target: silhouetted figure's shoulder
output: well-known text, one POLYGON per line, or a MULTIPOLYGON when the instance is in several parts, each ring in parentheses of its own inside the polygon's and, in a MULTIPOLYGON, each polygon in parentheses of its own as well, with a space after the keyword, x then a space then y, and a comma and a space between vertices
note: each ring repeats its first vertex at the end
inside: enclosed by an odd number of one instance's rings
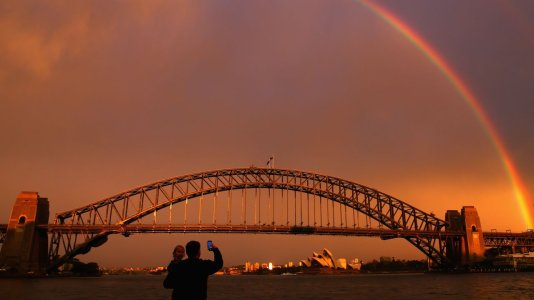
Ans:
POLYGON ((176 271, 176 266, 182 261, 173 260, 168 264, 167 269, 167 274, 163 282, 163 286, 167 289, 171 289, 175 288, 177 280, 176 279, 177 274, 176 271))

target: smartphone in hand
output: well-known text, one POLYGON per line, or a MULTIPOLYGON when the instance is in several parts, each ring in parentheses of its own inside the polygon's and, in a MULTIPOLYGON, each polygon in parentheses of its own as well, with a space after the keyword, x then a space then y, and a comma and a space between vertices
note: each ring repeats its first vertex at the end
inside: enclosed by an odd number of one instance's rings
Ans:
POLYGON ((208 251, 213 251, 213 247, 211 246, 213 246, 213 242, 210 240, 208 240, 207 243, 208 251))

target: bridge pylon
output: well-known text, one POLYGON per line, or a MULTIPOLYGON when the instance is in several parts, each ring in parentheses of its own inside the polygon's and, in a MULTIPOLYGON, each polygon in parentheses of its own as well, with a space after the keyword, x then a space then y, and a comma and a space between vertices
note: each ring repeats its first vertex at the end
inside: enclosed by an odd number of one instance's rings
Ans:
POLYGON ((40 274, 45 273, 48 262, 48 234, 47 230, 38 228, 39 225, 47 225, 49 220, 49 203, 47 198, 40 197, 37 192, 21 192, 18 196, 14 205, 12 211, 8 224, 5 240, 0 252, 0 267, 7 270, 11 275, 40 274))
POLYGON ((455 267, 459 268, 471 265, 484 260, 485 247, 483 234, 480 219, 477 211, 474 206, 464 206, 461 211, 461 213, 455 210, 447 210, 445 217, 446 221, 448 224, 447 231, 463 232, 463 236, 454 236, 448 239, 446 243, 446 253, 448 260, 454 265, 450 267, 455 267))

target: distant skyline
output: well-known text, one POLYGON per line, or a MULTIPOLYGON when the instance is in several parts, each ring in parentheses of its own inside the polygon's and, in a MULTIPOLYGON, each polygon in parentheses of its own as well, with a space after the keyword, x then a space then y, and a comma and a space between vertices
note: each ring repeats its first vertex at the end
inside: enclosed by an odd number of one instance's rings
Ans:
MULTIPOLYGON (((378 189, 443 219, 446 210, 474 204, 480 215, 483 229, 525 231, 528 226, 517 200, 518 196, 494 141, 457 88, 417 45, 360 1, 141 1, 117 2, 5 1, 0 4, 0 180, 0 223, 6 223, 19 191, 35 191, 50 200, 51 223, 56 213, 79 207, 129 189, 166 178, 210 170, 264 165, 270 155, 276 156, 276 167, 315 172, 339 177, 378 189)), ((471 92, 494 127, 527 194, 534 195, 534 126, 532 122, 534 86, 534 2, 517 0, 431 1, 416 0, 400 1, 365 1, 386 9, 434 49, 471 92)), ((193 239, 217 241, 229 266, 250 261, 287 261, 309 256, 309 252, 327 247, 340 257, 370 259, 385 256, 422 259, 420 252, 402 240, 384 241, 374 238, 219 234, 183 235, 153 235, 113 236, 105 245, 79 258, 83 261, 94 260, 105 266, 136 266, 165 265, 175 244, 193 239)))

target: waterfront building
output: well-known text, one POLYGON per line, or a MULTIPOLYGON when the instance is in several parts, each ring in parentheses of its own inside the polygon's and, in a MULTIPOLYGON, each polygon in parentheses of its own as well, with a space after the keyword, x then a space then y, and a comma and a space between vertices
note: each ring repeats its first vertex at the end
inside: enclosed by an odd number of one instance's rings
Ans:
POLYGON ((354 258, 348 265, 349 268, 355 270, 361 270, 362 265, 362 261, 357 258, 354 258))
POLYGON ((336 260, 336 264, 337 268, 346 270, 347 268, 347 260, 344 258, 340 258, 336 260))
POLYGON ((316 267, 335 268, 335 262, 334 258, 332 254, 328 249, 324 248, 322 252, 322 253, 313 252, 311 257, 310 257, 306 260, 301 260, 301 262, 302 266, 307 267, 316 267))
POLYGON ((387 256, 381 256, 379 259, 380 262, 383 263, 390 263, 395 260, 391 257, 387 256))
POLYGON ((361 262, 357 259, 355 259, 348 264, 347 259, 343 258, 335 259, 333 253, 327 249, 325 247, 321 253, 313 252, 311 257, 308 258, 299 262, 299 266, 310 268, 318 268, 339 269, 348 270, 346 269, 360 270, 361 266, 361 262))
POLYGON ((237 275, 241 274, 240 270, 238 268, 234 267, 229 267, 224 269, 223 274, 228 275, 237 275))
POLYGON ((516 270, 534 270, 534 252, 530 252, 526 253, 519 253, 503 255, 497 256, 493 261, 493 265, 497 267, 504 268, 510 268, 516 270))

